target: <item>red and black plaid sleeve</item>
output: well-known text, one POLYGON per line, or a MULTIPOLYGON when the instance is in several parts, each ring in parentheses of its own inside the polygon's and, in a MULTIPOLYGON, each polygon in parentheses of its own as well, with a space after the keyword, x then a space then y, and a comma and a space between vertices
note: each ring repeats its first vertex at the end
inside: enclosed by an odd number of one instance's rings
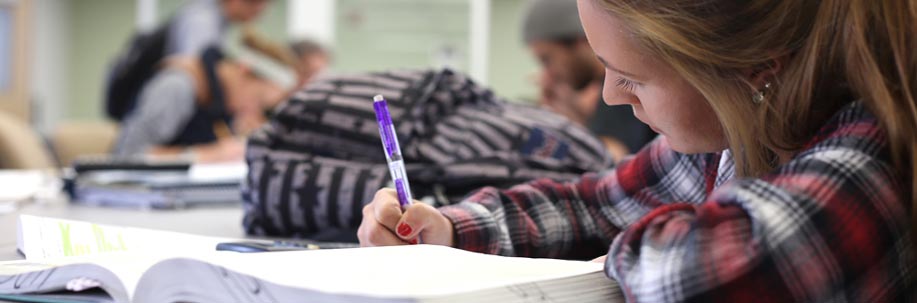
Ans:
POLYGON ((677 187, 672 178, 704 175, 705 162, 717 159, 716 155, 684 155, 673 152, 664 138, 659 138, 635 156, 623 161, 616 170, 585 175, 575 182, 559 182, 548 179, 542 179, 501 191, 494 188, 486 188, 472 195, 467 202, 441 208, 442 212, 454 222, 457 239, 463 249, 496 254, 523 256, 558 257, 578 256, 585 257, 605 254, 612 239, 620 230, 668 200, 701 201, 705 195, 703 180, 677 187))

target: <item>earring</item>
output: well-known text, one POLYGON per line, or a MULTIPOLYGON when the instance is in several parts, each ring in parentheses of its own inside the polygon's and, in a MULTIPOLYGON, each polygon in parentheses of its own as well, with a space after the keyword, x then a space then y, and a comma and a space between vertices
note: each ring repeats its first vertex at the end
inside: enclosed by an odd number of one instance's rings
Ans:
POLYGON ((753 103, 758 104, 762 103, 764 100, 766 96, 766 92, 771 88, 772 84, 769 82, 765 84, 764 88, 761 89, 754 93, 752 97, 753 103))

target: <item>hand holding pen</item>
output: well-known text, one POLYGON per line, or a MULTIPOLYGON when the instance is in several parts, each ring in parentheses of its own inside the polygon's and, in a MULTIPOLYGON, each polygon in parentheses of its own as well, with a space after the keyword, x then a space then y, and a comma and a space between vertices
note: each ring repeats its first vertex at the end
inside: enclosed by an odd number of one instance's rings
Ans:
POLYGON ((374 101, 374 107, 379 125, 383 147, 395 189, 383 189, 377 192, 372 202, 365 206, 363 210, 363 220, 358 231, 358 236, 362 246, 375 246, 417 244, 422 240, 424 244, 435 244, 453 246, 453 226, 451 221, 430 205, 422 203, 414 203, 404 166, 404 162, 393 123, 386 102, 382 96, 375 96, 374 101))

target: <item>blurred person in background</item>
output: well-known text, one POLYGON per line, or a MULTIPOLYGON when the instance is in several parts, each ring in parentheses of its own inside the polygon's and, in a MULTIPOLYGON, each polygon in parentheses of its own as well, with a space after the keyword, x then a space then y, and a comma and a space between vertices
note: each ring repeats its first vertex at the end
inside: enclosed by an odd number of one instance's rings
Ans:
POLYGON ((327 49, 317 42, 309 40, 299 40, 290 43, 290 48, 295 56, 297 64, 295 68, 298 80, 299 79, 298 83, 300 87, 308 83, 324 72, 330 64, 332 58, 327 49))
POLYGON ((244 137, 264 122, 264 110, 284 96, 284 91, 270 82, 261 78, 244 65, 226 58, 215 48, 209 48, 199 56, 174 56, 164 60, 162 67, 143 87, 131 112, 124 118, 114 153, 120 156, 151 155, 164 156, 184 156, 196 162, 211 162, 242 161, 244 153, 244 137))
POLYGON ((539 104, 560 114, 586 127, 604 142, 616 161, 620 161, 627 154, 635 153, 656 137, 656 133, 634 116, 632 107, 624 105, 608 106, 602 99, 602 86, 604 79, 604 67, 597 59, 587 40, 580 21, 575 0, 536 0, 531 2, 524 17, 523 30, 524 41, 541 66, 538 83, 540 88, 539 104))
POLYGON ((162 74, 165 59, 176 56, 192 58, 199 57, 204 49, 213 48, 219 50, 230 23, 244 23, 252 21, 263 12, 270 0, 197 0, 187 4, 178 10, 167 22, 150 32, 140 32, 133 37, 125 50, 116 58, 106 81, 105 96, 105 109, 107 116, 121 123, 138 106, 141 93, 154 78, 162 74))
POLYGON ((292 92, 295 92, 313 80, 328 68, 331 62, 331 54, 321 43, 307 39, 302 39, 293 41, 288 44, 278 43, 264 36, 250 27, 244 27, 242 33, 242 41, 244 45, 253 50, 254 50, 276 62, 284 65, 292 71, 296 78, 295 83, 292 88, 292 92))

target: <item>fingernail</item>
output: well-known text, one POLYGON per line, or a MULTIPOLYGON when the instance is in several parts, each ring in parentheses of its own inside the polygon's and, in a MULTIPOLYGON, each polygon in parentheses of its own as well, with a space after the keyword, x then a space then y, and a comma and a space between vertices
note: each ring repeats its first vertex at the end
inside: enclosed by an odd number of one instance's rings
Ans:
POLYGON ((401 223, 397 228, 397 233, 403 237, 406 237, 411 234, 412 230, 412 228, 408 225, 404 223, 401 223))
POLYGON ((413 238, 415 239, 411 239, 411 240, 407 242, 413 245, 419 244, 418 243, 418 242, 417 238, 413 238))

